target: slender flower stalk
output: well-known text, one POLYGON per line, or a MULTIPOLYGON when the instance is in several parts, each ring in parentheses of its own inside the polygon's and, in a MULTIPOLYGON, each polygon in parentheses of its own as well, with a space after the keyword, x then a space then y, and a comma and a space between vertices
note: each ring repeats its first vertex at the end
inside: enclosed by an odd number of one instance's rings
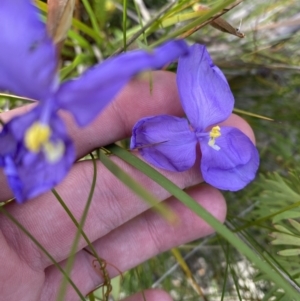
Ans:
POLYGON ((38 100, 36 107, 31 111, 15 118, 5 124, 0 135, 0 165, 7 176, 9 184, 18 202, 21 203, 50 189, 60 182, 65 176, 71 167, 75 159, 75 152, 73 144, 66 131, 65 125, 56 112, 60 109, 67 110, 72 114, 79 126, 85 126, 93 120, 114 98, 132 77, 145 70, 158 69, 182 55, 186 54, 190 50, 183 40, 171 41, 149 52, 140 50, 130 52, 116 56, 88 70, 78 78, 60 84, 56 70, 57 64, 55 46, 47 34, 45 26, 40 20, 38 10, 30 0, 0 0, 0 90, 11 92, 18 95, 38 100))
POLYGON ((204 45, 195 44, 191 48, 190 54, 179 58, 177 74, 177 82, 181 103, 188 119, 165 115, 153 116, 144 118, 137 122, 133 129, 131 141, 131 149, 138 148, 142 156, 153 165, 171 171, 184 171, 192 167, 196 160, 196 149, 200 145, 201 155, 200 170, 205 181, 210 184, 220 189, 235 191, 241 189, 254 179, 259 163, 259 157, 257 149, 248 137, 235 127, 220 126, 220 123, 228 118, 232 112, 234 104, 234 98, 227 81, 221 70, 214 65, 204 45))

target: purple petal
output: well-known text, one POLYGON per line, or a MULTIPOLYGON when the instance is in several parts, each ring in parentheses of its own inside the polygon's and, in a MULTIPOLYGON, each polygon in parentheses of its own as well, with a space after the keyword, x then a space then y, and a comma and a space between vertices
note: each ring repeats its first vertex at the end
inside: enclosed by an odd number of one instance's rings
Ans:
POLYGON ((7 90, 16 94, 38 100, 44 100, 52 92, 55 87, 56 83, 55 75, 56 71, 56 55, 54 45, 47 35, 45 26, 41 21, 39 17, 37 8, 28 0, 0 0, 0 58, 0 90, 7 90))
POLYGON ((150 52, 142 50, 133 51, 108 59, 101 64, 96 66, 85 73, 78 79, 66 82, 61 87, 57 94, 57 98, 61 107, 71 112, 80 126, 84 126, 93 120, 105 106, 109 104, 118 93, 131 78, 137 74, 145 70, 162 68, 166 64, 171 62, 180 56, 188 52, 188 47, 184 41, 180 40, 176 40, 167 43, 157 48, 150 52))
POLYGON ((220 69, 214 65, 204 45, 195 44, 191 48, 190 54, 179 58, 177 73, 177 81, 181 102, 184 110, 190 122, 195 129, 202 132, 207 127, 221 122, 228 118, 233 109, 234 103, 234 99, 232 93, 225 77, 220 69))
POLYGON ((63 156, 57 161, 53 163, 49 162, 42 151, 35 153, 30 152, 25 146, 23 139, 25 132, 31 124, 39 119, 41 108, 37 107, 28 113, 13 119, 5 125, 3 130, 0 135, 1 144, 5 140, 10 146, 0 152, 0 161, 8 180, 10 186, 18 202, 21 203, 40 194, 49 190, 59 183, 65 176, 70 169, 75 159, 75 151, 72 142, 67 135, 65 127, 62 121, 57 115, 53 114, 50 125, 52 131, 51 142, 63 141, 65 148, 63 156))
POLYGON ((158 116, 144 118, 137 122, 133 129, 130 147, 131 149, 138 148, 141 155, 150 163, 157 167, 172 171, 183 171, 189 169, 194 165, 196 157, 196 148, 197 140, 195 134, 190 129, 186 119, 165 115, 160 115, 158 116))
POLYGON ((224 190, 236 191, 243 188, 254 179, 259 165, 259 155, 257 149, 249 138, 238 129, 230 127, 221 127, 221 136, 215 139, 216 145, 220 147, 219 151, 214 149, 208 145, 208 139, 203 139, 200 143, 202 153, 201 166, 201 171, 205 181, 215 187, 224 190))

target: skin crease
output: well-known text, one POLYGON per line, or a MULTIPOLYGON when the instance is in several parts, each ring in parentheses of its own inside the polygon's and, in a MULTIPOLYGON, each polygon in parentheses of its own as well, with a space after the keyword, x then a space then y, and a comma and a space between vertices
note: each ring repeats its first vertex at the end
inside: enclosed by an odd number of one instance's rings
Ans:
MULTIPOLYGON (((125 271, 158 254, 173 247, 210 234, 214 231, 210 227, 158 185, 117 158, 111 157, 115 162, 152 193, 155 197, 164 202, 177 216, 177 222, 171 225, 147 207, 149 206, 127 188, 97 161, 97 183, 91 206, 84 228, 85 232, 94 245, 99 255, 121 271, 125 271)), ((138 119, 149 115, 166 114, 182 116, 183 114, 178 98, 175 75, 164 71, 152 72, 153 90, 149 91, 149 77, 143 76, 131 81, 105 111, 85 129, 78 129, 69 113, 63 113, 70 135, 74 140, 78 159, 96 148, 130 136, 132 127, 138 119)), ((0 300, 45 301, 56 300, 56 296, 62 277, 60 273, 23 232, 7 218, 1 214, 0 219, 0 300)), ((11 203, 5 207, 47 250, 57 261, 64 265, 68 256, 77 228, 51 193, 47 193, 22 205, 11 203)), ((226 203, 221 193, 216 189, 202 182, 198 162, 190 171, 177 173, 159 170, 172 181, 184 189, 206 209, 222 222, 226 215, 226 203)), ((77 219, 81 217, 89 191, 93 174, 93 165, 88 161, 75 163, 69 174, 56 189, 77 219)), ((71 277, 84 296, 101 283, 100 273, 93 269, 92 263, 93 257, 81 249, 87 245, 82 238, 79 243, 71 277)), ((237 127, 254 141, 254 135, 248 124, 238 116, 232 115, 224 124, 237 127)), ((161 290, 148 290, 146 294, 147 300, 170 301, 170 296, 161 290)), ((13 196, 1 171, 0 176, 0 201, 7 200, 13 196)), ((32 105, 1 114, 1 119, 5 121, 30 109, 32 105)), ((76 292, 69 286, 64 300, 79 300, 76 292)), ((144 300, 142 294, 137 294, 126 299, 126 301, 144 300)), ((120 273, 109 265, 107 267, 111 277, 120 273)))

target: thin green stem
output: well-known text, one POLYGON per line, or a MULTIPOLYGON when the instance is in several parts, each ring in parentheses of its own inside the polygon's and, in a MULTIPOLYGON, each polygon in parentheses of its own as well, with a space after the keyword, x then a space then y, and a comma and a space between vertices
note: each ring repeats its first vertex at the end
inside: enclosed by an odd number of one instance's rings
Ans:
MULTIPOLYGON (((82 215, 81 219, 79 223, 75 223, 78 229, 70 251, 70 256, 68 259, 66 266, 66 272, 68 275, 72 272, 71 271, 75 258, 76 252, 80 237, 83 232, 83 226, 85 222, 95 189, 97 177, 97 167, 95 159, 92 157, 93 158, 92 163, 93 161, 93 177, 90 191, 88 197, 87 202, 82 215)), ((62 282, 60 287, 57 301, 63 301, 66 291, 68 281, 65 278, 62 282)), ((56 192, 53 192, 68 213, 70 213, 70 211, 61 199, 56 192)), ((72 222, 77 221, 71 213, 70 218, 74 221, 72 222)), ((83 236, 88 240, 86 235, 83 236)))
POLYGON ((62 269, 62 268, 50 254, 38 241, 30 232, 26 229, 6 210, 4 206, 0 206, 0 211, 12 221, 24 234, 30 238, 33 242, 49 259, 58 270, 63 274, 65 278, 75 290, 82 301, 85 301, 85 297, 83 296, 69 276, 69 274, 62 269))
MULTIPOLYGON (((95 15, 91 6, 88 0, 82 0, 82 2, 90 18, 93 29, 98 37, 99 36, 101 31, 97 21, 96 15, 95 15)), ((97 42, 99 41, 97 37, 96 43, 97 42)))
POLYGON ((126 31, 127 27, 127 0, 123 0, 123 48, 125 52, 126 50, 126 45, 127 35, 126 31))

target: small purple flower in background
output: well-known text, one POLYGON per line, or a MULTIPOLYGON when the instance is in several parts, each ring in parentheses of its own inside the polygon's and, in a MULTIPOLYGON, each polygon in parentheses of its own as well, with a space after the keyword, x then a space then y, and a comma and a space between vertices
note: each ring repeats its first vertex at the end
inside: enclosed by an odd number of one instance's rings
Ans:
POLYGON ((39 101, 33 110, 23 115, 14 118, 5 125, 0 135, 0 165, 4 170, 11 188, 19 204, 50 189, 62 180, 70 168, 75 159, 75 152, 72 142, 68 136, 63 122, 57 114, 58 109, 65 109, 73 115, 79 126, 84 126, 91 122, 113 99, 129 80, 135 75, 145 70, 162 68, 167 63, 190 51, 184 41, 171 41, 149 52, 137 50, 111 58, 87 71, 80 78, 65 82, 60 85, 56 71, 57 62, 55 46, 47 34, 44 24, 40 21, 37 9, 30 0, 0 0, 0 90, 7 91, 39 101))
POLYGON ((198 44, 191 47, 190 55, 179 58, 177 74, 177 82, 181 103, 188 119, 165 115, 146 117, 137 122, 133 129, 131 141, 131 149, 138 148, 142 156, 149 162, 157 167, 172 171, 184 171, 192 167, 196 159, 196 147, 199 142, 202 155, 200 168, 203 177, 206 182, 219 189, 235 191, 241 189, 254 179, 259 163, 259 157, 257 149, 248 137, 236 128, 217 125, 229 117, 233 109, 234 99, 226 79, 220 69, 214 65, 205 47, 198 44))

